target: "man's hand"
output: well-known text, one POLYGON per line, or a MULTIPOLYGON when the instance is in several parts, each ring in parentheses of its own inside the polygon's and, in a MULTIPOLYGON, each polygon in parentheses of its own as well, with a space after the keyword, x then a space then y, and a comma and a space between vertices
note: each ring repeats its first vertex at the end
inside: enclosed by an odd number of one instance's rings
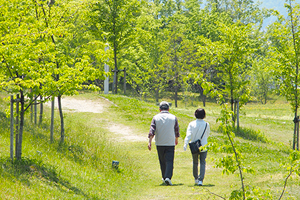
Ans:
POLYGON ((175 145, 179 144, 178 143, 178 137, 176 137, 175 140, 175 145))
POLYGON ((150 136, 149 138, 148 147, 149 151, 151 151, 151 146, 153 145, 151 145, 153 137, 154 136, 150 136))
POLYGON ((151 141, 150 143, 149 141, 148 146, 149 151, 151 151, 151 141))

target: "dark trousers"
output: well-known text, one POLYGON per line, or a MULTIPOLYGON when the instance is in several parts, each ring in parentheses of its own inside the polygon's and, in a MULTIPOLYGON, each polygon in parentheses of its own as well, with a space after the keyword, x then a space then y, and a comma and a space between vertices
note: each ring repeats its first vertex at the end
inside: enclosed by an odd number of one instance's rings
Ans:
POLYGON ((175 147, 175 146, 157 146, 158 157, 159 159, 162 176, 163 179, 167 178, 171 179, 173 174, 174 153, 175 147))
POLYGON ((196 179, 197 179, 201 181, 203 181, 205 174, 206 163, 207 151, 203 152, 197 153, 196 154, 192 154, 193 160, 193 175, 196 181, 196 179), (200 156, 200 173, 198 176, 198 162, 200 156))

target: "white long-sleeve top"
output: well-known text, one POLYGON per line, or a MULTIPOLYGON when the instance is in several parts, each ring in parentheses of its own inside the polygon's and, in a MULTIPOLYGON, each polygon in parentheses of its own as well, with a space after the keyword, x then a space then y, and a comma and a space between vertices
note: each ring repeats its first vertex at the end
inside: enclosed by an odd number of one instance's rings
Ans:
POLYGON ((186 135, 184 142, 184 150, 186 150, 187 146, 190 141, 193 142, 201 138, 202 135, 205 128, 206 123, 207 123, 207 126, 204 134, 202 139, 201 140, 201 145, 203 146, 207 144, 207 139, 209 136, 210 132, 210 128, 209 123, 205 122, 203 119, 197 119, 189 123, 187 130, 186 135))

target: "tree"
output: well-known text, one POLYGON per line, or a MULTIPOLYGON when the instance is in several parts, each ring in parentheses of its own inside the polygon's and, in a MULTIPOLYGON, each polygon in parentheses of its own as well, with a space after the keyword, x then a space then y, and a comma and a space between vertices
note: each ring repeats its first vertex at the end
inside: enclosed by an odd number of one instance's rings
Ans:
POLYGON ((161 18, 162 12, 162 3, 155 1, 153 2, 148 2, 147 4, 143 4, 140 17, 136 21, 136 36, 135 34, 136 42, 131 47, 127 49, 125 54, 123 55, 127 57, 128 64, 127 62, 126 65, 129 66, 129 83, 134 87, 136 91, 141 92, 152 94, 155 98, 156 103, 159 103, 160 96, 167 86, 166 75, 166 69, 163 64, 163 56, 165 52, 163 50, 164 42, 164 38, 163 29, 165 25, 163 18, 161 18))
POLYGON ((93 89, 98 89, 93 83, 88 81, 93 81, 97 78, 104 79, 103 70, 96 69, 93 64, 96 61, 100 62, 104 60, 104 44, 96 41, 91 37, 89 37, 89 33, 79 28, 86 27, 81 21, 86 19, 84 13, 86 11, 85 4, 68 1, 63 1, 61 2, 57 2, 46 9, 45 7, 41 6, 37 7, 37 13, 41 13, 43 20, 44 18, 45 29, 50 29, 53 34, 45 35, 45 39, 52 43, 54 49, 46 64, 52 67, 51 75, 48 80, 44 85, 44 92, 53 96, 57 96, 58 100, 58 105, 61 122, 61 142, 64 142, 64 121, 61 103, 61 99, 63 95, 72 95, 77 94, 80 89, 84 88, 93 89), (93 52, 95 47, 100 47, 100 51, 93 52), (78 11, 78 7, 82 9, 78 11), (98 52, 99 55, 95 56, 98 52))
MULTIPOLYGON (((0 88, 12 93, 19 93, 21 107, 19 137, 17 152, 17 159, 21 159, 22 149, 22 142, 24 123, 24 114, 30 106, 38 97, 43 96, 45 100, 49 99, 53 96, 58 96, 61 121, 61 141, 64 142, 64 127, 61 100, 62 95, 71 95, 76 93, 78 89, 83 88, 86 81, 94 79, 96 75, 103 77, 101 72, 95 70, 91 64, 89 55, 85 54, 78 58, 69 44, 74 38, 73 30, 73 17, 77 10, 68 9, 77 7, 69 3, 72 1, 51 1, 49 4, 44 1, 26 1, 15 0, 3 3, 1 12, 2 16, 0 25, 2 32, 1 38, 2 44, 0 48, 1 62, 0 74, 1 84, 0 88)), ((88 85, 85 87, 94 88, 88 85)))
MULTIPOLYGON (((217 27, 220 32, 220 40, 212 43, 212 41, 203 37, 202 41, 203 45, 199 47, 199 52, 206 55, 210 63, 216 65, 218 74, 222 79, 223 83, 219 88, 223 93, 225 95, 229 97, 231 106, 231 111, 236 111, 235 106, 237 102, 240 102, 240 106, 241 106, 248 101, 250 92, 249 87, 249 78, 248 76, 251 65, 250 58, 255 50, 255 43, 252 38, 253 30, 252 24, 245 25, 239 22, 228 25, 221 23, 217 22, 217 27)), ((235 124, 235 115, 233 115, 233 121, 235 124)))
POLYGON ((92 4, 91 7, 90 20, 92 24, 92 30, 96 37, 104 42, 109 44, 113 51, 114 66, 114 70, 113 87, 114 93, 117 93, 118 78, 117 77, 119 71, 119 67, 118 65, 120 57, 120 51, 125 48, 129 46, 132 38, 130 37, 134 31, 134 21, 139 13, 139 9, 140 1, 134 0, 102 0, 92 4))
POLYGON ((220 13, 224 12, 228 13, 234 23, 239 21, 243 23, 243 24, 247 24, 251 23, 255 24, 259 23, 259 27, 261 28, 262 24, 264 18, 268 17, 270 15, 270 11, 269 10, 264 8, 262 9, 259 8, 260 2, 256 3, 255 4, 253 0, 208 0, 207 2, 207 6, 211 9, 215 9, 220 13))
POLYGON ((273 76, 270 72, 267 59, 261 58, 259 60, 255 60, 253 63, 250 78, 251 76, 251 91, 252 93, 257 99, 259 101, 263 104, 266 104, 270 94, 271 93, 274 88, 275 90, 274 84, 275 82, 273 76))
MULTIPOLYGON (((34 8, 30 6, 32 1, 22 1, 15 0, 8 2, 3 2, 1 10, 1 18, 0 25, 2 34, 1 35, 1 43, 0 50, 1 60, 0 75, 1 89, 13 94, 20 93, 20 112, 19 119, 20 123, 16 151, 17 149, 16 155, 17 159, 21 159, 22 149, 22 143, 24 124, 24 115, 29 106, 34 101, 28 102, 24 96, 32 96, 29 88, 39 88, 45 81, 44 72, 39 63, 39 55, 42 53, 39 50, 42 44, 38 42, 38 38, 41 33, 37 28, 39 24, 35 21, 34 8)), ((38 90, 34 90, 37 97, 41 94, 38 90)), ((46 47, 43 53, 48 53, 48 49, 46 47)))
POLYGON ((201 9, 201 3, 197 0, 189 0, 185 2, 185 13, 184 11, 185 19, 184 23, 186 31, 185 35, 193 44, 193 48, 194 48, 191 52, 191 58, 189 61, 192 65, 192 70, 195 75, 194 81, 197 88, 199 88, 200 95, 202 98, 203 106, 205 106, 206 97, 205 88, 202 87, 203 79, 206 79, 211 82, 217 84, 220 82, 220 78, 216 76, 217 72, 216 66, 208 61, 205 54, 197 51, 197 46, 202 45, 202 37, 206 38, 214 42, 220 40, 219 36, 220 32, 217 27, 217 23, 210 23, 219 21, 218 22, 226 24, 231 23, 231 20, 229 16, 226 12, 222 12, 218 10, 218 6, 212 6, 212 7, 208 5, 201 9))
POLYGON ((289 12, 289 15, 286 19, 278 14, 278 21, 273 23, 268 29, 269 40, 272 46, 271 46, 269 54, 269 60, 273 61, 273 70, 277 78, 280 92, 284 95, 291 105, 292 110, 294 113, 294 128, 293 149, 299 150, 299 118, 298 114, 299 100, 299 71, 299 59, 300 51, 299 47, 300 43, 300 34, 299 30, 300 26, 300 22, 298 17, 300 13, 300 4, 292 4, 293 0, 290 0, 288 4, 285 5, 289 12))

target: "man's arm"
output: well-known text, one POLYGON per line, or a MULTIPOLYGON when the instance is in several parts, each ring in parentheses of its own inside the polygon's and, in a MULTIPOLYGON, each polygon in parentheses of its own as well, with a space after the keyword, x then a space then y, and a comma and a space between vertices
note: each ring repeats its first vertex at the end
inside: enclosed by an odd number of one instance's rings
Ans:
POLYGON ((148 148, 150 152, 151 150, 151 148, 153 136, 149 136, 148 148))
POLYGON ((155 134, 156 126, 155 120, 153 116, 152 122, 151 120, 150 130, 148 136, 149 140, 148 144, 148 148, 151 152, 151 146, 152 140, 155 134))
POLYGON ((175 145, 179 144, 178 143, 178 137, 175 137, 175 145))
POLYGON ((179 126, 178 121, 176 116, 175 119, 175 124, 174 128, 175 134, 175 145, 179 144, 178 143, 178 139, 180 136, 179 130, 179 126))

